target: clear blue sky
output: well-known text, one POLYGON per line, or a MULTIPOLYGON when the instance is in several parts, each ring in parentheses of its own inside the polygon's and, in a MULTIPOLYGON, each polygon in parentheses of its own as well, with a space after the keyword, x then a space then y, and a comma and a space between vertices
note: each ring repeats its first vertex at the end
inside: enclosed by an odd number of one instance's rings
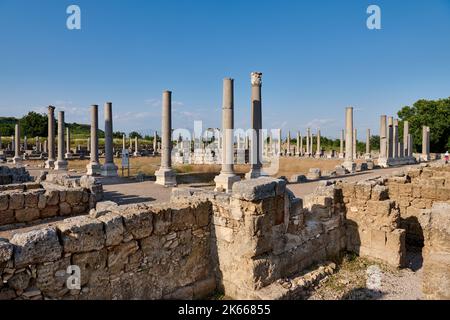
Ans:
POLYGON ((263 127, 306 131, 305 127, 321 128, 323 135, 337 137, 344 121, 344 108, 350 105, 355 107, 355 124, 362 134, 367 127, 378 133, 379 114, 393 114, 401 107, 422 98, 450 97, 450 0, 371 1, 351 0, 309 1, 219 0, 215 1, 61 0, 24 1, 20 0, 0 0, 0 116, 21 116, 31 110, 43 111, 50 104, 65 109, 67 122, 89 122, 88 106, 112 100, 115 117, 114 130, 150 132, 160 127, 160 100, 163 89, 172 89, 174 102, 173 127, 193 128, 193 120, 202 120, 207 127, 219 127, 223 77, 233 77, 235 81, 235 126, 245 128, 249 127, 250 111, 250 72, 263 71, 263 127), (71 31, 66 28, 66 9, 71 3, 81 7, 82 31, 71 31), (366 10, 369 4, 378 4, 382 11, 382 30, 368 30, 366 26, 366 10))

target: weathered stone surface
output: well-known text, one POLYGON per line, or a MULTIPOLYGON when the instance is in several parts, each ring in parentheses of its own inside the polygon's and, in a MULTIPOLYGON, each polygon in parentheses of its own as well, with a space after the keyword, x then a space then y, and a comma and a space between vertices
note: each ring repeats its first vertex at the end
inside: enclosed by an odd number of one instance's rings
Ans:
POLYGON ((95 250, 99 250, 104 246, 105 240, 105 236, 103 230, 103 226, 102 222, 85 216, 80 216, 78 217, 70 218, 57 225, 58 230, 60 231, 62 243, 64 248, 64 252, 85 252, 95 250))
POLYGON ((24 194, 24 204, 26 208, 37 208, 38 203, 39 193, 35 192, 28 192, 24 194))
POLYGON ((129 241, 131 242, 124 243, 111 249, 108 253, 108 266, 111 272, 116 273, 121 271, 128 262, 128 257, 134 253, 139 249, 138 245, 136 241, 129 241))
POLYGON ((9 197, 9 209, 22 209, 24 206, 24 194, 22 193, 11 193, 9 197))
POLYGON ((13 245, 6 241, 7 240, 2 240, 0 237, 0 263, 8 261, 12 256, 13 250, 13 245))
POLYGON ((45 194, 47 199, 46 203, 51 206, 56 205, 58 205, 59 201, 59 191, 55 190, 47 190, 45 194))
POLYGON ((279 194, 284 192, 286 185, 286 181, 280 179, 276 179, 265 177, 261 177, 256 179, 244 180, 233 184, 232 191, 233 197, 244 200, 250 201, 254 201, 261 200, 266 198, 273 197, 279 194))
POLYGON ((14 261, 16 268, 37 263, 54 261, 60 258, 62 253, 62 249, 59 242, 56 229, 51 227, 35 230, 23 233, 16 233, 9 242, 14 245, 14 261))
POLYGON ((15 215, 14 210, 3 210, 5 211, 0 211, 0 225, 4 225, 11 224, 15 222, 15 215))
POLYGON ((9 206, 9 198, 7 194, 0 194, 0 211, 7 210, 9 206))
POLYGON ((23 209, 15 210, 15 217, 18 222, 29 222, 37 220, 40 216, 40 210, 37 208, 27 208, 23 209))
POLYGON ((305 175, 299 174, 295 174, 293 175, 292 175, 289 181, 291 183, 302 183, 307 182, 307 177, 305 175))
POLYGON ((153 217, 153 213, 150 211, 135 211, 131 212, 128 212, 123 215, 123 219, 126 231, 132 235, 134 239, 139 239, 147 237, 151 235, 153 230, 153 225, 152 221, 153 217))
POLYGON ((122 242, 123 238, 124 229, 122 215, 115 213, 109 213, 97 218, 104 223, 106 238, 106 243, 105 241, 106 246, 112 246, 120 244, 122 242))
POLYGON ((59 214, 62 216, 66 216, 71 214, 72 213, 72 209, 69 203, 65 202, 61 202, 59 205, 59 214))

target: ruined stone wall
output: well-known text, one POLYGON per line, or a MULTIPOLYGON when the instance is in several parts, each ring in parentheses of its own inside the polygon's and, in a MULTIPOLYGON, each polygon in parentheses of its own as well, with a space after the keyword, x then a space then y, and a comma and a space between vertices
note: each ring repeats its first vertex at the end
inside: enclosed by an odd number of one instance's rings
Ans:
POLYGON ((387 179, 386 183, 389 193, 389 198, 395 201, 398 207, 400 214, 401 220, 400 224, 401 228, 406 230, 406 242, 411 245, 419 247, 423 245, 423 232, 419 222, 419 218, 423 209, 430 209, 435 201, 450 201, 450 166, 435 165, 433 166, 425 165, 419 168, 410 169, 403 173, 399 173, 395 176, 387 179))
POLYGON ((80 216, 67 219, 49 226, 36 228, 30 231, 18 231, 8 239, 0 240, 0 299, 40 299, 44 298, 67 299, 189 299, 203 297, 214 292, 216 283, 213 275, 210 254, 210 227, 211 207, 209 203, 203 202, 187 206, 165 205, 157 206, 133 205, 125 208, 111 207, 92 212, 90 216, 80 216), (67 268, 72 265, 80 266, 81 272, 81 288, 69 290, 66 285, 68 275, 67 268))
POLYGON ((0 186, 0 226, 15 224, 27 224, 50 218, 59 217, 63 217, 88 213, 91 208, 95 208, 96 203, 103 198, 102 185, 98 183, 93 178, 87 177, 65 179, 60 177, 57 184, 55 178, 39 182, 32 182, 0 186))
POLYGON ((374 180, 361 181, 356 183, 352 182, 338 183, 337 187, 342 189, 343 201, 346 210, 347 242, 347 250, 356 253, 361 256, 365 256, 382 260, 393 266, 399 267, 404 264, 406 251, 405 244, 405 230, 400 228, 400 214, 396 202, 390 199, 388 189, 385 185, 386 179, 384 178, 372 179, 374 180))
POLYGON ((339 193, 333 186, 324 186, 306 200, 304 209, 301 199, 297 199, 287 190, 285 181, 267 178, 251 180, 234 183, 232 194, 210 193, 193 189, 173 192, 172 201, 191 201, 196 198, 211 202, 213 210, 211 249, 214 269, 218 286, 227 296, 237 299, 253 299, 268 298, 261 289, 285 277, 295 274, 316 263, 329 259, 337 258, 345 247, 345 233, 343 212, 338 204, 339 193))
POLYGON ((424 210, 419 218, 424 234, 423 265, 423 289, 424 297, 428 299, 439 299, 450 300, 450 203, 446 202, 435 202, 430 210, 424 210))

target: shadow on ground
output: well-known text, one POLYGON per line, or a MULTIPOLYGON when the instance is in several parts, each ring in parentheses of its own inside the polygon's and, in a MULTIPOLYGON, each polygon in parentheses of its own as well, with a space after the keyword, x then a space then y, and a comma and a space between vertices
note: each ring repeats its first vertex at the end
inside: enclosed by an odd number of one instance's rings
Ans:
POLYGON ((157 200, 151 197, 146 197, 135 195, 127 195, 114 191, 104 191, 104 200, 107 200, 115 202, 120 205, 134 204, 136 203, 147 202, 151 202, 157 200))

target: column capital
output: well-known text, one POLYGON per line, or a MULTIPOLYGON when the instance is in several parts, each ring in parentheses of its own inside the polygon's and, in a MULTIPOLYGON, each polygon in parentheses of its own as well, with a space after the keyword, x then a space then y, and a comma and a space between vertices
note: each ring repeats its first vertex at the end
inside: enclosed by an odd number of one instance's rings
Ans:
POLYGON ((48 105, 48 111, 49 113, 53 113, 55 109, 55 107, 50 105, 49 107, 48 105))
POLYGON ((251 75, 251 82, 252 86, 261 86, 262 84, 262 73, 260 72, 252 72, 251 75))

